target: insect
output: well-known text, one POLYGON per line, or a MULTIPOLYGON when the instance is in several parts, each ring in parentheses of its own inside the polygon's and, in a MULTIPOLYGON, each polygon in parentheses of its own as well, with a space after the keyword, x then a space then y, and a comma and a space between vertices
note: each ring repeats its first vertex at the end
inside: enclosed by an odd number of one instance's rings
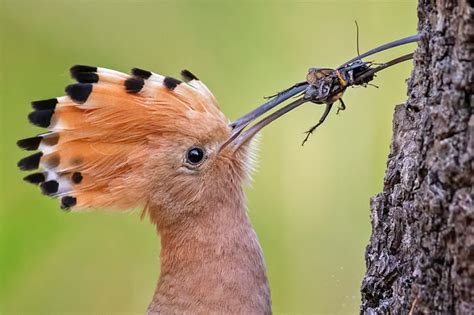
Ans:
POLYGON ((302 145, 307 141, 309 137, 325 120, 329 114, 335 102, 339 100, 339 104, 336 115, 347 108, 342 98, 347 87, 357 85, 366 85, 374 79, 374 75, 367 76, 363 80, 355 81, 360 75, 369 71, 374 63, 370 62, 365 62, 361 60, 357 60, 354 62, 344 66, 339 69, 321 68, 309 68, 306 81, 309 85, 305 92, 305 97, 315 104, 326 104, 325 110, 317 124, 313 126, 307 131, 304 139, 302 145))
POLYGON ((307 102, 326 105, 325 109, 318 123, 305 132, 306 135, 302 143, 304 145, 308 138, 319 126, 323 124, 331 111, 334 103, 339 101, 338 112, 347 108, 342 98, 346 89, 351 86, 367 86, 375 77, 375 73, 402 62, 413 58, 413 53, 407 54, 384 63, 379 64, 369 61, 364 61, 361 59, 379 52, 399 46, 418 41, 419 41, 422 35, 418 34, 379 46, 355 57, 335 69, 329 68, 309 68, 305 81, 299 82, 288 88, 274 95, 267 97, 269 101, 255 109, 246 115, 230 124, 234 129, 234 138, 243 133, 256 133, 267 124, 297 107, 307 102), (269 111, 278 105, 295 96, 300 98, 273 113, 253 126, 244 131, 249 124, 256 118, 269 111))

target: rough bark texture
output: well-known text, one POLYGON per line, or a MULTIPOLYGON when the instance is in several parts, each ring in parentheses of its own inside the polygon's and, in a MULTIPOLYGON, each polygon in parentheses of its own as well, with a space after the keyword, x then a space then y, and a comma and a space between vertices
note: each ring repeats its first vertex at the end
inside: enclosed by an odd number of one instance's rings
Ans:
POLYGON ((474 198, 473 185, 474 181, 473 164, 474 142, 473 92, 474 86, 473 62, 474 58, 474 16, 473 1, 459 0, 420 0, 418 9, 419 31, 424 35, 415 54, 413 72, 408 84, 409 101, 396 107, 393 126, 393 136, 384 183, 384 191, 373 197, 371 203, 372 235, 366 251, 367 272, 363 280, 361 314, 474 314, 474 198))

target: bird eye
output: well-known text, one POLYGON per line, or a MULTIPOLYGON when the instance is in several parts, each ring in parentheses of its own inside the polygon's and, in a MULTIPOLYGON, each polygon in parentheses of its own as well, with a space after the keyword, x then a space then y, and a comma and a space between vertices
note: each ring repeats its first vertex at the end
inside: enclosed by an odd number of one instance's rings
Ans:
POLYGON ((201 148, 197 147, 193 147, 188 150, 186 154, 186 161, 191 164, 194 165, 196 165, 200 163, 204 158, 204 150, 201 148))

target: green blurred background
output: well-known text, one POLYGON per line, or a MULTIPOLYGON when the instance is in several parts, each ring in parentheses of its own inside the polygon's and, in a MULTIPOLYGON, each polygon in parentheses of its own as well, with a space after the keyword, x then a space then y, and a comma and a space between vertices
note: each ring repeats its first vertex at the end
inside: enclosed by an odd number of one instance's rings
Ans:
MULTIPOLYGON (((199 2, 175 1, 15 1, 0 0, 1 181, 0 186, 0 314, 36 313, 42 314, 78 312, 91 314, 108 313, 143 313, 151 297, 158 277, 159 242, 153 226, 147 221, 140 221, 137 211, 125 214, 105 212, 65 213, 59 210, 58 203, 43 196, 36 189, 20 180, 25 174, 17 170, 15 162, 27 154, 16 148, 15 141, 42 131, 26 123, 31 101, 58 96, 69 81, 68 68, 75 64, 90 64, 125 71, 135 66, 168 75, 177 75, 183 67, 192 70, 212 89, 227 116, 234 119, 263 102, 262 98, 305 78, 309 66, 335 67, 356 54, 355 19, 359 22, 361 33, 361 52, 388 41, 414 34, 416 30, 416 1, 199 2)), ((247 189, 251 217, 265 252, 275 314, 358 314, 360 284, 364 273, 364 251, 370 235, 369 198, 382 189, 386 157, 389 149, 393 107, 406 99, 405 81, 411 71, 411 61, 379 74, 374 83, 381 87, 348 89, 344 99, 349 108, 336 117, 334 112, 304 147, 300 146, 304 131, 318 120, 324 108, 308 104, 265 129, 260 144, 260 159, 253 185, 247 189)), ((377 56, 376 61, 384 61, 413 49, 413 45, 377 56)))

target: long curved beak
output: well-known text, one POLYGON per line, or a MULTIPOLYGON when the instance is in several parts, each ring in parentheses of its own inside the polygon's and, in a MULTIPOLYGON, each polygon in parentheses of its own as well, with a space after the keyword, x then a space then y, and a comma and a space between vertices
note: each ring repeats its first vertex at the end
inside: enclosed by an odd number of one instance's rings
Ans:
MULTIPOLYGON (((289 89, 279 94, 273 99, 266 103, 258 107, 249 113, 229 124, 232 128, 232 132, 229 138, 221 145, 220 152, 229 145, 233 146, 234 151, 250 140, 256 134, 263 128, 275 120, 303 104, 307 102, 314 102, 315 99, 310 98, 305 95, 288 104, 262 119, 248 128, 251 123, 287 99, 300 93, 304 93, 309 84, 305 82, 300 83, 289 89)), ((362 73, 354 79, 355 84, 359 84, 358 82, 364 82, 364 78, 372 77, 375 73, 402 62, 409 60, 413 58, 413 52, 394 59, 362 73)), ((342 92, 339 90, 335 90, 334 93, 342 92)), ((315 101, 321 101, 317 99, 315 101)))
MULTIPOLYGON (((292 110, 309 101, 307 98, 301 97, 264 118, 245 130, 245 128, 250 125, 253 121, 262 116, 284 100, 282 100, 276 104, 271 103, 271 101, 264 104, 254 110, 246 115, 234 121, 229 125, 233 128, 231 135, 227 141, 223 143, 220 149, 221 150, 230 145, 236 150, 251 139, 256 134, 263 128, 275 120, 292 110)), ((304 89, 298 88, 287 95, 286 99, 303 91, 309 84, 305 84, 304 89), (292 93, 294 95, 287 96, 292 93)))
POLYGON ((339 69, 353 62, 380 52, 397 47, 403 45, 415 42, 418 42, 422 37, 423 36, 419 33, 414 35, 394 41, 385 44, 372 49, 362 54, 357 56, 346 62, 337 69, 339 69))
MULTIPOLYGON (((309 82, 299 82, 288 89, 281 92, 274 96, 271 100, 260 106, 238 119, 230 123, 232 130, 231 136, 221 146, 220 151, 232 144, 235 151, 249 140, 264 127, 290 111, 309 101, 316 101, 304 96, 283 107, 259 121, 247 129, 247 127, 258 118, 273 109, 274 107, 299 94, 304 94, 309 85, 309 82)), ((421 34, 417 34, 379 46, 346 62, 337 69, 340 69, 356 61, 379 52, 410 43, 419 41, 421 38, 421 34)), ((355 80, 356 84, 373 75, 377 72, 399 63, 414 58, 412 53, 400 57, 360 74, 355 80)), ((341 91, 333 91, 336 93, 341 91)))

